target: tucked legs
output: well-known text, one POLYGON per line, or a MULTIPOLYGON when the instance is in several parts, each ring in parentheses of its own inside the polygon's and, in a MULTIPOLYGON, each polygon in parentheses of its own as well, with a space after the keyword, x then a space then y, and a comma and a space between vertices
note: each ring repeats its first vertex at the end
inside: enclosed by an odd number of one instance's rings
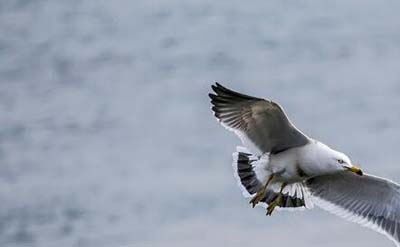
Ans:
POLYGON ((253 209, 263 198, 264 198, 266 190, 268 186, 273 179, 274 178, 274 174, 272 174, 268 179, 266 183, 256 194, 250 201, 249 203, 252 204, 253 209))
POLYGON ((274 211, 275 207, 279 205, 281 201, 283 195, 282 193, 284 188, 286 187, 287 183, 282 183, 282 185, 279 193, 272 202, 268 205, 267 210, 266 216, 267 215, 271 216, 273 211, 274 211))

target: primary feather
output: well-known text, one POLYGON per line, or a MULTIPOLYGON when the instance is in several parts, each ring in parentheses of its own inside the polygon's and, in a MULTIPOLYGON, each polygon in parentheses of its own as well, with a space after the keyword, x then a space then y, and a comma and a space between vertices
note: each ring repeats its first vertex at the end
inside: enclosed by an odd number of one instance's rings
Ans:
POLYGON ((242 94, 233 91, 224 87, 217 83, 211 87, 216 94, 208 94, 213 105, 212 109, 216 117, 227 127, 235 132, 248 147, 254 145, 258 150, 260 154, 269 153, 274 154, 295 147, 303 146, 309 142, 309 138, 299 131, 290 121, 280 106, 275 102, 242 94), (250 140, 251 144, 248 143, 250 140))

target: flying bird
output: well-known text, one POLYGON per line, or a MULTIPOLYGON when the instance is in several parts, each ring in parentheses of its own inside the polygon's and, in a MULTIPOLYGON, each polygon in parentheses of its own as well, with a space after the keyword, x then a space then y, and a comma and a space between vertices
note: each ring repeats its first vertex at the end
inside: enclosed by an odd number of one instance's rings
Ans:
POLYGON ((271 215, 275 208, 288 209, 307 209, 312 208, 314 204, 324 209, 344 218, 370 228, 384 234, 400 246, 400 186, 387 179, 363 173, 361 169, 353 164, 348 156, 331 148, 323 143, 309 137, 294 126, 280 105, 270 100, 250 96, 236 92, 217 83, 211 87, 214 92, 209 94, 214 114, 220 123, 239 137, 245 147, 237 147, 237 151, 233 155, 233 163, 234 173, 245 196, 251 198, 250 203, 253 207, 258 204, 266 206, 266 215, 271 215))

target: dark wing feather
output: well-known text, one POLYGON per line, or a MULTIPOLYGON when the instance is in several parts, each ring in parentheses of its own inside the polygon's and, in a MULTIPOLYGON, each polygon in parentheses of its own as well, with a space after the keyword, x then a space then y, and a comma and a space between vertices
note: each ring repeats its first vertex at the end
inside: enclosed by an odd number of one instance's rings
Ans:
POLYGON ((237 134, 245 145, 254 150, 254 146, 260 154, 271 152, 273 154, 295 147, 303 146, 309 142, 309 138, 299 131, 289 120, 281 107, 275 102, 242 94, 231 90, 224 87, 218 83, 211 86, 215 94, 209 94, 213 108, 214 114, 223 125, 237 134))

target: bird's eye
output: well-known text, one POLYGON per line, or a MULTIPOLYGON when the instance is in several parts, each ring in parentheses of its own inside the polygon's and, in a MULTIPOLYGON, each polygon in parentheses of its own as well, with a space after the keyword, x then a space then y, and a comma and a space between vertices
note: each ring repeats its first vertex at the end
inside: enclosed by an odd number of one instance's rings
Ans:
POLYGON ((338 163, 341 164, 345 163, 344 162, 342 159, 338 159, 338 163))

